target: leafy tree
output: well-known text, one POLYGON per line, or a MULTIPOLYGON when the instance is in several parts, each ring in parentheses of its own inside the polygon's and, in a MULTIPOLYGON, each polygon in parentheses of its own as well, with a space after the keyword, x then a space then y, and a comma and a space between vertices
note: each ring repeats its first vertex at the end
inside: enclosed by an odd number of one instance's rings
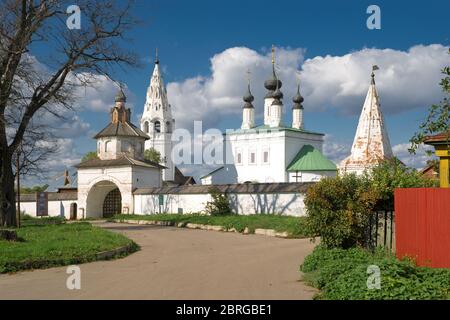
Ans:
POLYGON ((323 179, 309 188, 305 198, 305 203, 307 210, 307 216, 306 223, 310 233, 321 236, 321 243, 325 246, 330 248, 335 247, 347 248, 359 245, 365 245, 365 232, 369 223, 370 214, 374 208, 378 200, 378 196, 372 188, 369 180, 364 176, 358 176, 354 174, 346 174, 346 175, 323 179))
POLYGON ((370 182, 373 189, 379 197, 379 202, 387 203, 392 207, 394 200, 394 188, 408 188, 429 187, 433 187, 437 186, 437 182, 424 176, 415 169, 406 166, 396 158, 393 158, 382 162, 370 170, 365 173, 367 178, 370 182))
POLYGON ((82 162, 94 159, 98 159, 97 152, 93 151, 90 151, 88 152, 83 156, 81 160, 82 162))
POLYGON ((161 161, 162 161, 160 152, 156 150, 156 149, 152 147, 153 148, 147 149, 144 152, 144 158, 147 160, 157 163, 161 163, 161 161))
MULTIPOLYGON (((424 122, 420 124, 419 129, 410 140, 411 144, 409 151, 411 153, 415 153, 419 145, 423 143, 426 137, 432 135, 447 132, 447 140, 450 140, 450 67, 447 66, 441 70, 444 77, 440 82, 444 95, 443 100, 437 105, 433 105, 429 108, 428 115, 424 122)), ((450 48, 448 52, 450 55, 450 48)))
POLYGON ((21 195, 22 194, 32 194, 37 192, 41 192, 45 191, 48 187, 48 185, 46 184, 44 185, 38 185, 31 187, 24 187, 20 188, 21 195))
POLYGON ((436 186, 437 182, 424 176, 414 169, 408 167, 395 158, 382 162, 360 176, 352 174, 347 174, 332 178, 323 179, 309 188, 306 195, 305 202, 307 213, 307 225, 311 234, 321 235, 322 243, 327 247, 335 247, 346 248, 366 245, 366 233, 371 213, 378 209, 392 209, 394 201, 394 188, 429 187, 436 186))
POLYGON ((219 189, 215 187, 211 187, 209 190, 210 195, 211 193, 212 201, 207 202, 206 207, 205 205, 205 210, 209 215, 214 216, 219 216, 228 215, 232 214, 232 211, 230 207, 228 198, 226 194, 221 193, 219 189))
MULTIPOLYGON (((113 78, 115 66, 135 66, 137 60, 134 54, 128 50, 128 41, 124 41, 127 32, 136 22, 131 16, 131 1, 106 0, 108 1, 80 0, 76 2, 82 14, 82 23, 80 29, 69 28, 67 22, 69 16, 65 11, 74 2, 66 0, 2 0, 0 4, 0 190, 0 226, 17 226, 15 199, 13 159, 19 147, 27 150, 27 140, 39 120, 51 115, 61 120, 73 106, 74 94, 81 88, 93 86, 99 76, 113 78)), ((42 148, 42 144, 37 144, 36 148, 42 148)), ((37 141, 29 138, 28 141, 37 141)))

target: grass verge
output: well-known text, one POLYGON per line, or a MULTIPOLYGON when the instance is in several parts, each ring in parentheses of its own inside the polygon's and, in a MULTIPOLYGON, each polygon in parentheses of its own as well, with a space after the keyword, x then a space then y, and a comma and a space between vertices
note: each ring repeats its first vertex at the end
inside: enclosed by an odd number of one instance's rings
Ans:
POLYGON ((250 233, 253 233, 255 229, 259 228, 266 229, 273 229, 279 232, 287 232, 290 237, 299 238, 311 237, 307 231, 304 217, 283 216, 271 214, 245 215, 207 216, 209 215, 187 214, 154 214, 152 215, 117 215, 112 218, 112 220, 124 220, 122 219, 136 220, 171 221, 175 223, 189 223, 224 226, 227 229, 235 228, 238 232, 243 232, 245 228, 248 228, 250 233))
POLYGON ((385 300, 392 299, 396 300, 411 299, 450 299, 450 269, 436 269, 416 266, 412 261, 406 260, 399 261, 392 254, 380 249, 374 253, 358 248, 346 249, 327 249, 319 245, 305 260, 300 269, 304 273, 304 280, 311 285, 322 291, 316 298, 321 299, 344 300, 385 300), (367 282, 370 275, 367 270, 369 265, 377 265, 380 270, 380 289, 368 289, 367 282))
POLYGON ((115 258, 137 251, 138 247, 134 242, 122 235, 99 228, 83 222, 84 223, 62 224, 54 224, 28 225, 16 230, 21 241, 12 241, 0 240, 0 273, 16 272, 21 270, 32 269, 46 268, 65 265, 76 264, 99 260, 98 253, 115 249, 121 247, 128 246, 129 250, 124 254, 113 257, 115 258))

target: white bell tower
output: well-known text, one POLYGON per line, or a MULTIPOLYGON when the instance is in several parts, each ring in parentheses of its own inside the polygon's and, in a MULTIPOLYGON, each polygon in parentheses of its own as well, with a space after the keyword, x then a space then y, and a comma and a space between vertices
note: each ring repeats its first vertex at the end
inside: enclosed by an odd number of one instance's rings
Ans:
POLYGON ((175 120, 172 118, 171 107, 168 101, 166 89, 161 75, 158 56, 156 51, 155 65, 149 86, 147 90, 146 101, 144 107, 144 111, 141 120, 141 130, 145 132, 151 138, 145 142, 145 149, 155 148, 161 155, 162 165, 168 168, 163 170, 163 181, 174 181, 175 169, 171 156, 172 150, 172 143, 171 139, 175 124, 175 120))

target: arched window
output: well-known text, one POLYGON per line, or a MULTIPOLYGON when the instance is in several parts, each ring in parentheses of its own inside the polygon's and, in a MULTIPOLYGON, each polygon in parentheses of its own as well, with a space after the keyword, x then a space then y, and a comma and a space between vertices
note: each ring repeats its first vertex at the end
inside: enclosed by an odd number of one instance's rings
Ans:
POLYGON ((161 131, 161 125, 160 121, 156 121, 154 124, 154 131, 158 133, 162 132, 161 131))
POLYGON ((145 133, 149 133, 149 125, 148 121, 145 121, 144 124, 144 131, 145 133))
POLYGON ((106 141, 105 144, 105 152, 110 152, 112 148, 112 144, 110 140, 108 141, 106 141))
POLYGON ((171 125, 169 121, 167 121, 166 124, 166 130, 164 130, 168 133, 171 133, 171 125))

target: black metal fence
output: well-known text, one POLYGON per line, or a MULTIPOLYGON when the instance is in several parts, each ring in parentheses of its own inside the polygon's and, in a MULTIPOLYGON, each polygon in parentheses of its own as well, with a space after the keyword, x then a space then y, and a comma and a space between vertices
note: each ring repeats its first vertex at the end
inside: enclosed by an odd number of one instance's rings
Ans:
POLYGON ((394 208, 393 204, 389 202, 385 202, 377 207, 376 211, 372 212, 370 216, 367 231, 367 238, 366 243, 368 248, 372 250, 380 246, 389 250, 395 251, 395 215, 394 208))

